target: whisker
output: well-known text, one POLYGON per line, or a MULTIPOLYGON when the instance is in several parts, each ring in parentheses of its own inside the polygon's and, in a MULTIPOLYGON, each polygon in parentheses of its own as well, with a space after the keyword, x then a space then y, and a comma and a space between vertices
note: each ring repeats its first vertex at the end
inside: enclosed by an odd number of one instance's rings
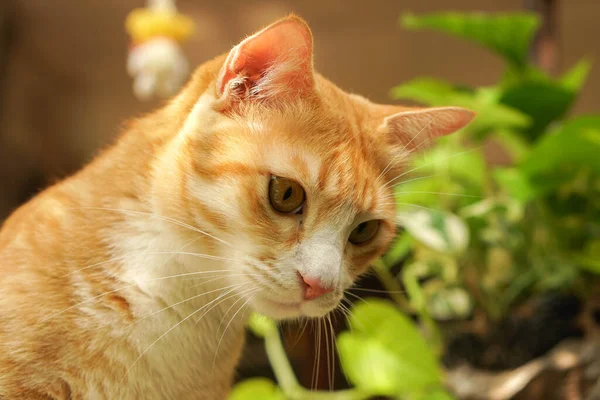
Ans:
POLYGON ((315 383, 316 379, 317 359, 316 354, 318 350, 318 345, 317 334, 316 329, 314 324, 312 325, 311 326, 311 331, 315 330, 314 331, 313 336, 314 334, 314 351, 315 353, 313 359, 313 367, 311 381, 311 390, 315 390, 316 388, 315 383))
POLYGON ((318 389, 319 381, 320 375, 319 377, 320 363, 321 352, 322 332, 321 319, 319 319, 318 322, 318 345, 319 343, 317 350, 317 367, 316 382, 315 389, 318 389))
POLYGON ((435 160, 417 167, 415 167, 404 172, 394 178, 390 180, 385 184, 383 186, 384 188, 389 186, 388 185, 396 180, 401 177, 425 167, 433 164, 440 161, 446 161, 450 159, 467 153, 481 149, 484 146, 479 146, 474 148, 454 154, 450 156, 444 158, 440 160, 435 160))
MULTIPOLYGON (((250 296, 239 308, 233 315, 222 334, 220 338, 215 351, 215 355, 213 361, 213 373, 214 371, 218 352, 223 339, 229 327, 237 315, 252 299, 255 295, 255 294, 251 296, 250 296)), ((254 291, 254 293, 260 290, 260 288, 254 291)), ((229 311, 229 308, 228 310, 225 314, 226 316, 229 311)), ((238 300, 233 304, 235 304, 240 300, 238 300)), ((223 320, 226 317, 224 316, 223 320)))
POLYGON ((330 334, 332 353, 332 372, 331 377, 330 390, 334 390, 335 388, 335 379, 336 357, 336 343, 335 330, 332 323, 330 314, 327 315, 327 320, 329 324, 330 334))
POLYGON ((232 247, 234 246, 230 243, 225 241, 213 235, 201 230, 198 228, 176 219, 171 217, 164 216, 159 214, 139 211, 113 208, 105 207, 77 207, 83 209, 91 209, 109 211, 118 212, 126 214, 131 214, 144 215, 166 221, 202 234, 213 239, 229 246, 232 247))
MULTIPOLYGON (((230 277, 253 277, 257 278, 262 276, 257 274, 243 273, 237 273, 233 274, 224 274, 220 276, 213 279, 207 281, 203 281, 197 284, 191 286, 191 288, 194 288, 216 280, 229 278, 230 277)), ((202 280, 206 278, 207 277, 193 277, 195 278, 190 278, 184 279, 188 281, 193 281, 202 280)))
MULTIPOLYGON (((430 178, 438 176, 440 174, 433 174, 429 175, 421 176, 405 180, 402 181, 390 186, 390 188, 393 188, 408 183, 421 180, 430 178)), ((393 195, 394 194, 390 195, 393 196, 393 195)))
POLYGON ((186 317, 169 329, 148 346, 136 359, 128 369, 122 379, 121 382, 125 379, 131 370, 140 359, 159 341, 169 333, 190 318, 200 311, 204 308, 210 305, 214 300, 196 310, 191 313, 186 317))
POLYGON ((229 261, 237 261, 234 259, 230 258, 198 253, 191 252, 169 251, 159 251, 155 252, 145 252, 128 254, 123 256, 116 257, 108 260, 90 265, 70 272, 61 276, 61 277, 65 277, 84 270, 102 265, 116 261, 122 260, 127 258, 140 256, 145 255, 185 255, 208 259, 216 260, 229 261))
POLYGON ((231 285, 199 294, 178 302, 163 308, 148 315, 131 323, 130 326, 134 325, 148 318, 161 312, 174 307, 181 304, 192 300, 208 294, 228 289, 232 287, 240 287, 246 284, 244 283, 240 283, 231 285))
POLYGON ((121 290, 123 290, 136 285, 136 283, 135 283, 125 286, 112 290, 90 298, 78 303, 71 306, 49 316, 48 317, 41 320, 40 323, 44 323, 49 320, 54 318, 59 315, 63 314, 63 313, 68 311, 93 300, 121 290))
MULTIPOLYGON (((206 315, 213 309, 217 306, 225 301, 235 297, 237 296, 241 296, 249 292, 251 292, 257 289, 253 287, 248 289, 241 292, 235 293, 232 295, 226 298, 224 298, 219 302, 215 304, 210 308, 203 313, 195 322, 196 324, 206 315)), ((235 290, 235 288, 229 292, 230 293, 235 290)))
MULTIPOLYGON (((226 310, 220 323, 218 327, 217 328, 217 332, 219 331, 225 319, 229 312, 239 301, 243 300, 243 297, 239 297, 241 298, 232 303, 230 307, 226 310)), ((256 290, 259 290, 255 288, 253 288, 256 290)))
MULTIPOLYGON (((327 376, 328 380, 329 390, 330 392, 332 390, 331 379, 331 364, 330 350, 329 333, 326 326, 325 327, 324 332, 326 347, 326 352, 327 372, 327 376)), ((324 317, 324 326, 326 320, 324 317)))
MULTIPOLYGON (((404 152, 409 145, 423 132, 425 131, 425 129, 429 127, 433 121, 434 120, 430 120, 416 135, 412 137, 410 141, 404 145, 402 149, 396 153, 396 154, 376 179, 378 181, 384 174, 388 172, 393 163, 398 157, 398 156, 402 155, 402 156, 411 154, 411 152, 406 153, 404 152)), ((425 140, 420 143, 420 144, 424 143, 426 139, 425 140)))
POLYGON ((99 298, 137 285, 141 282, 150 282, 186 276, 202 274, 220 272, 229 272, 229 270, 216 270, 214 271, 205 271, 186 273, 179 274, 161 277, 144 280, 126 285, 110 291, 105 292, 101 294, 87 299, 75 304, 44 319, 40 321, 41 324, 63 313, 94 300, 99 298))
POLYGON ((357 295, 346 290, 346 291, 343 292, 346 294, 352 296, 360 301, 365 302, 363 303, 368 304, 370 303, 366 300, 357 295))
POLYGON ((411 203, 397 202, 394 204, 401 205, 410 206, 414 207, 431 211, 435 212, 439 212, 439 210, 433 208, 420 205, 413 204, 411 203))
POLYGON ((371 289, 354 287, 349 289, 349 290, 356 291, 360 291, 376 293, 381 293, 386 294, 391 293, 406 294, 406 291, 400 291, 402 290, 396 291, 381 290, 375 289, 371 289))
POLYGON ((408 192, 395 192, 394 195, 418 194, 425 194, 444 195, 461 197, 474 198, 481 198, 481 196, 474 195, 470 195, 458 193, 439 192, 427 191, 410 191, 408 192))
POLYGON ((350 309, 342 302, 344 301, 348 302, 350 304, 349 300, 344 297, 338 306, 340 311, 348 323, 347 324, 351 332, 353 332, 353 328, 351 324, 350 325, 351 314, 352 316, 350 309))
POLYGON ((290 348, 290 350, 294 348, 302 337, 305 331, 305 330, 309 323, 308 324, 308 320, 304 320, 304 323, 302 328, 294 343, 290 348))
POLYGON ((340 303, 336 309, 335 310, 335 311, 339 311, 343 317, 348 317, 350 314, 350 310, 344 304, 340 303))
POLYGON ((391 202, 389 203, 383 203, 380 205, 403 205, 418 208, 427 210, 435 212, 439 212, 441 210, 428 207, 411 203, 399 202, 391 202))

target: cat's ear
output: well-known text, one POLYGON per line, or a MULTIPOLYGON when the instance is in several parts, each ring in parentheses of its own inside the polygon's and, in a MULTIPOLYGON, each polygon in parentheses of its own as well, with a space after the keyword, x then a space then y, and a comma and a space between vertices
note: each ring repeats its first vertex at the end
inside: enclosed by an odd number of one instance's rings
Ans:
POLYGON ((436 107, 405 111, 386 117, 384 120, 383 128, 387 137, 388 143, 395 147, 400 146, 402 149, 410 152, 421 149, 426 148, 431 145, 436 138, 450 134, 466 126, 475 116, 475 112, 459 107, 436 107))
POLYGON ((312 35, 308 26, 301 18, 290 16, 271 25, 242 41, 231 50, 217 78, 217 95, 223 100, 233 99, 238 100, 257 100, 280 99, 287 96, 300 96, 313 90, 314 86, 312 35))

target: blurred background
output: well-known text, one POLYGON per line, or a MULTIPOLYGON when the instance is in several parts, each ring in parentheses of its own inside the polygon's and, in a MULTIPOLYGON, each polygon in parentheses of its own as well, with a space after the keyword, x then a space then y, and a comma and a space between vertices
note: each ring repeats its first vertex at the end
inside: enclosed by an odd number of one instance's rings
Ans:
MULTIPOLYGON (((119 134, 124 121, 156 108, 161 102, 141 102, 134 97, 126 66, 129 39, 124 29, 125 18, 132 9, 146 6, 143 0, 1 0, 0 5, 0 222, 19 205, 47 185, 76 171, 119 134)), ((196 32, 183 48, 192 65, 196 66, 228 50, 245 36, 293 11, 308 21, 312 29, 315 43, 315 63, 317 70, 347 91, 356 92, 378 102, 391 102, 390 88, 420 76, 429 76, 471 87, 491 85, 505 74, 505 64, 499 57, 467 42, 431 31, 416 32, 400 29, 398 19, 403 12, 426 13, 444 11, 504 13, 527 10, 538 12, 543 23, 530 52, 530 58, 544 71, 553 74, 566 71, 584 56, 594 64, 600 61, 600 0, 379 0, 375 1, 353 0, 293 1, 273 0, 221 1, 179 0, 176 6, 196 22, 196 32)), ((313 363, 317 349, 314 344, 317 329, 302 331, 293 326, 283 332, 301 383, 308 387, 314 382, 313 363)), ((588 114, 600 110, 600 72, 594 68, 572 107, 571 115, 588 114)), ((240 371, 240 378, 255 375, 272 375, 260 341, 251 338, 240 371)), ((381 289, 374 278, 367 278, 362 287, 381 289)), ((539 390, 525 395, 520 398, 548 398, 539 390)), ((338 367, 336 387, 345 387, 344 378, 338 367)), ((502 158, 493 146, 487 152, 488 158, 502 158)), ((572 304, 567 301, 558 307, 569 314, 572 304)), ((316 386, 326 389, 328 378, 324 375, 316 386)), ((524 364, 526 360, 495 368, 512 367, 524 364)), ((579 308, 574 305, 573 315, 568 315, 569 324, 579 308)), ((327 374, 323 356, 321 374, 327 374)), ((337 329, 345 323, 337 320, 337 329)))
MULTIPOLYGON (((3 0, 0 4, 0 220, 38 188, 75 171, 99 149, 114 138, 124 121, 156 107, 158 103, 141 103, 133 95, 126 67, 128 40, 124 27, 125 17, 131 10, 146 5, 142 0, 3 0)), ((316 68, 344 89, 358 93, 380 102, 390 101, 388 93, 392 86, 418 76, 434 76, 475 86, 493 83, 502 73, 502 61, 468 43, 431 32, 416 33, 400 30, 396 19, 404 11, 419 13, 451 9, 458 11, 506 12, 535 8, 535 1, 515 0, 440 0, 419 1, 415 0, 366 2, 361 0, 330 0, 318 2, 301 2, 268 0, 243 2, 228 0, 212 1, 178 0, 178 8, 196 21, 196 32, 185 45, 186 54, 194 66, 228 50, 242 38, 290 12, 295 12, 309 22, 314 33, 316 68)), ((600 37, 600 2, 596 0, 556 1, 552 15, 556 52, 550 59, 551 69, 561 71, 582 56, 600 59, 600 46, 593 41, 600 37)), ((593 71, 575 106, 575 113, 583 113, 598 109, 600 102, 600 73, 593 71)))

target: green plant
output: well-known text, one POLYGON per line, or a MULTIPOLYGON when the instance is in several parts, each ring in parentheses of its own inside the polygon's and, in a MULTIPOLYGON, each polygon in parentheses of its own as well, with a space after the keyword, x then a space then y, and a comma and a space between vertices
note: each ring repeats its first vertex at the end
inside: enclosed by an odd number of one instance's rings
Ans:
POLYGON ((395 183, 399 225, 403 229, 388 253, 374 265, 375 269, 395 303, 371 299, 354 307, 349 322, 352 330, 338 335, 338 352, 343 369, 354 388, 343 392, 310 393, 299 386, 284 355, 276 326, 268 320, 261 329, 257 316, 251 326, 265 338, 268 353, 280 386, 261 379, 243 383, 235 388, 231 399, 251 399, 260 391, 265 399, 363 399, 377 394, 403 399, 452 399, 444 390, 444 377, 437 359, 444 348, 438 321, 464 319, 476 310, 492 321, 503 318, 514 305, 536 293, 557 290, 586 293, 600 270, 600 115, 566 117, 592 66, 585 58, 560 77, 549 76, 528 61, 527 52, 540 20, 535 15, 526 13, 498 15, 443 13, 423 16, 405 15, 400 20, 407 29, 433 29, 473 41, 506 60, 506 72, 497 85, 475 88, 430 78, 418 78, 391 89, 392 98, 416 101, 431 106, 460 105, 479 112, 475 122, 460 132, 443 139, 430 151, 414 160, 412 165, 395 183), (494 165, 486 159, 483 149, 490 146, 510 158, 509 166, 494 165), (423 335, 400 310, 418 315, 424 331, 423 335), (400 276, 394 276, 390 267, 404 263, 400 276), (403 285, 406 297, 398 290, 403 285))

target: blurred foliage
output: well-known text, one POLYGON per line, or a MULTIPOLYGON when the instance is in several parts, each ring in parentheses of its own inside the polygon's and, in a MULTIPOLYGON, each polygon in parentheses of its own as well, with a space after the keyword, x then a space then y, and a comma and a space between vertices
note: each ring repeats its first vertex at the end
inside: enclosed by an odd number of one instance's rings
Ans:
MULTIPOLYGON (((315 394, 305 398, 367 398, 373 395, 385 395, 400 399, 452 399, 443 389, 443 380, 438 361, 442 339, 437 326, 439 321, 466 319, 477 310, 492 321, 502 318, 518 303, 538 293, 554 290, 575 291, 584 297, 600 270, 600 115, 573 117, 567 116, 591 68, 589 61, 583 59, 560 77, 549 76, 528 61, 529 47, 540 22, 535 14, 523 13, 498 15, 443 13, 418 16, 406 15, 401 18, 402 25, 411 30, 431 29, 473 41, 506 60, 506 72, 496 85, 474 88, 429 77, 418 78, 394 87, 390 93, 394 99, 411 100, 430 106, 457 105, 475 110, 479 117, 460 132, 440 140, 437 146, 413 160, 412 165, 394 184, 398 206, 398 223, 403 229, 388 253, 376 265, 376 271, 387 288, 403 284, 408 298, 392 297, 398 304, 374 299, 354 307, 350 320, 351 330, 338 336, 338 352, 344 371, 356 391, 315 394), (418 316, 426 334, 421 334, 416 325, 399 311, 399 304, 418 316), (492 163, 485 154, 487 148, 509 160, 501 165, 492 163), (403 264, 400 276, 393 276, 390 267, 403 264)), ((255 381, 256 392, 237 386, 232 399, 254 399, 259 390, 267 398, 277 399, 284 395, 271 383, 255 381)), ((286 398, 303 398, 286 392, 286 398)))

